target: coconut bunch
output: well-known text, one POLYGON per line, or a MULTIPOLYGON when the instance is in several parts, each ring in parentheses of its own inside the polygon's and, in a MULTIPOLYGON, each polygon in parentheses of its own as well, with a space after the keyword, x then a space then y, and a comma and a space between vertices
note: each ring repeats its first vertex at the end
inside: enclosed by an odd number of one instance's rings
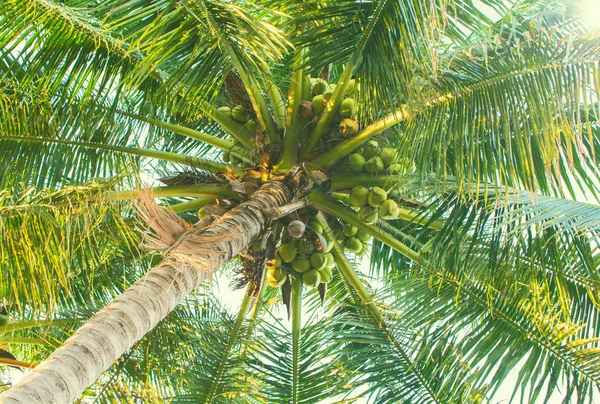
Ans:
MULTIPOLYGON (((325 111, 330 100, 337 85, 328 83, 324 78, 310 78, 311 88, 312 100, 302 102, 299 111, 301 117, 314 123, 318 122, 321 114, 325 111)), ((353 78, 349 83, 344 95, 345 97, 341 103, 338 117, 330 133, 330 136, 337 137, 350 137, 357 134, 359 127, 356 117, 357 108, 355 100, 352 97, 357 89, 357 86, 353 78)))
POLYGON ((347 162, 347 166, 351 171, 359 173, 362 172, 372 173, 405 174, 411 171, 412 163, 404 159, 400 159, 396 150, 392 148, 380 148, 378 141, 369 141, 359 152, 349 155, 347 162))
POLYGON ((362 186, 357 186, 351 190, 349 198, 350 202, 354 207, 359 208, 358 212, 358 216, 361 221, 368 225, 374 224, 378 219, 389 220, 394 220, 398 218, 400 212, 400 208, 395 200, 389 199, 387 191, 380 187, 375 186, 368 189, 362 186))
POLYGON ((301 276, 304 284, 308 286, 318 287, 320 283, 328 284, 332 279, 333 275, 331 268, 335 262, 331 252, 334 243, 323 235, 323 228, 314 218, 308 217, 306 224, 301 220, 295 220, 289 223, 286 229, 286 233, 282 239, 282 243, 279 247, 276 255, 274 264, 267 269, 267 280, 270 286, 278 287, 284 284, 288 275, 293 273, 301 276))
POLYGON ((367 243, 372 239, 371 235, 365 231, 347 223, 333 230, 334 231, 336 239, 346 252, 352 253, 358 256, 364 256, 368 251, 368 247, 367 243))
MULTIPOLYGON (((245 129, 247 129, 252 134, 256 133, 258 127, 256 121, 253 120, 242 105, 237 105, 232 108, 228 106, 221 106, 218 110, 227 117, 234 120, 239 123, 243 124, 245 129)), ((232 139, 234 145, 232 150, 222 152, 222 160, 225 162, 230 162, 238 166, 245 167, 250 167, 249 165, 240 159, 234 156, 229 152, 234 151, 243 151, 243 146, 236 139, 232 139)))

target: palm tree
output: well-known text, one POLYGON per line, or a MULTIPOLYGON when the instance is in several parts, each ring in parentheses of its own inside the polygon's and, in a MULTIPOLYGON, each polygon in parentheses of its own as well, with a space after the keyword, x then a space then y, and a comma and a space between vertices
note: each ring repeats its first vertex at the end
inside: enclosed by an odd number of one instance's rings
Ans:
POLYGON ((546 0, 432 1, 391 0, 232 1, 4 0, 0 6, 0 217, 0 309, 0 364, 35 369, 1 394, 0 403, 73 402, 83 395, 99 402, 312 402, 364 398, 377 403, 491 403, 508 384, 510 371, 519 373, 511 398, 527 402, 559 396, 566 402, 591 402, 600 382, 599 260, 600 207, 584 200, 598 200, 600 140, 600 32, 583 19, 576 3, 546 0), (211 276, 233 278, 233 287, 245 289, 243 300, 234 315, 215 295, 211 276), (360 270, 362 256, 370 258, 369 269, 360 270), (281 317, 281 306, 291 318, 290 328, 281 317))

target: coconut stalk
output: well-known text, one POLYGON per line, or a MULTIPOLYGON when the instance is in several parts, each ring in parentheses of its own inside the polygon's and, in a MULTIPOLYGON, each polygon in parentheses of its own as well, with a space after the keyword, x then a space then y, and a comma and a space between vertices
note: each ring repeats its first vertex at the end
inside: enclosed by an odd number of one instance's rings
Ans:
POLYGON ((91 384, 122 355, 172 311, 178 303, 201 283, 264 232, 271 222, 270 209, 289 203, 293 197, 292 185, 282 181, 274 181, 264 185, 246 201, 225 214, 206 228, 185 228, 185 222, 177 217, 175 213, 167 214, 155 204, 151 195, 146 197, 140 207, 142 215, 156 232, 155 237, 146 241, 149 247, 164 251, 164 258, 162 262, 96 314, 59 348, 29 374, 0 395, 0 403, 23 404, 42 402, 57 404, 70 403, 78 399, 85 390, 91 384))

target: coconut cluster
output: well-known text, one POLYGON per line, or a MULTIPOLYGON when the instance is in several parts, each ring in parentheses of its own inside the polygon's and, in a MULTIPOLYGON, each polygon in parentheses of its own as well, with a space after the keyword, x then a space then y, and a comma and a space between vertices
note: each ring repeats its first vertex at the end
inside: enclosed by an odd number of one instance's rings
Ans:
POLYGON ((380 218, 384 220, 395 220, 399 215, 400 209, 396 201, 388 198, 388 194, 386 190, 380 187, 375 186, 368 189, 362 186, 357 186, 351 190, 350 197, 350 203, 359 209, 358 214, 359 219, 364 223, 368 225, 372 225, 380 218))
POLYGON ((276 254, 274 265, 267 270, 267 280, 270 286, 279 287, 286 281, 288 274, 295 273, 300 274, 305 285, 315 287, 322 283, 327 284, 332 280, 333 274, 331 268, 335 262, 331 252, 334 242, 323 235, 323 227, 313 218, 309 217, 306 224, 300 220, 294 220, 288 224, 285 234, 276 254))
MULTIPOLYGON (((300 105, 299 112, 301 117, 314 123, 318 122, 320 116, 326 109, 333 95, 335 89, 337 85, 328 83, 324 78, 310 78, 311 88, 312 100, 308 101, 302 101, 300 105)), ((350 137, 355 135, 359 129, 359 125, 356 119, 357 106, 353 96, 357 90, 357 86, 353 78, 349 82, 340 105, 338 119, 333 129, 329 134, 330 137, 350 137)))
POLYGON ((346 252, 352 253, 358 256, 364 256, 368 251, 368 247, 367 243, 372 239, 371 235, 365 231, 347 223, 342 226, 341 225, 334 229, 334 233, 337 240, 344 248, 346 252))
MULTIPOLYGON (((227 117, 234 120, 239 123, 243 124, 243 127, 253 134, 255 134, 258 127, 256 122, 252 119, 243 106, 237 105, 232 108, 228 106, 222 106, 217 110, 227 117)), ((249 165, 240 159, 230 153, 233 151, 243 151, 243 146, 236 139, 232 139, 233 143, 232 150, 222 152, 222 160, 225 162, 230 162, 238 166, 245 167, 249 167, 249 165)))
POLYGON ((347 166, 351 171, 359 173, 363 172, 379 174, 385 172, 389 174, 404 174, 408 172, 413 164, 408 164, 407 161, 400 159, 397 151, 392 148, 380 148, 378 141, 369 141, 359 152, 349 155, 347 162, 347 166))

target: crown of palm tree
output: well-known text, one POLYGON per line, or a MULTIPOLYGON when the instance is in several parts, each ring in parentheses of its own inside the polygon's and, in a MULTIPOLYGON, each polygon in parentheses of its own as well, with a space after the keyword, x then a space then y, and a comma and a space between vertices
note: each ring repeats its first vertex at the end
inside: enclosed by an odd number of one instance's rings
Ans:
POLYGON ((600 32, 577 15, 577 2, 546 0, 509 1, 381 0, 232 1, 196 0, 4 0, 0 12, 0 364, 35 370, 1 395, 0 403, 69 402, 82 396, 91 402, 261 402, 306 403, 361 400, 376 403, 485 403, 507 396, 516 401, 592 402, 600 381, 599 260, 600 208, 587 200, 598 200, 600 137, 600 32), (232 308, 216 296, 217 280, 200 283, 218 270, 214 278, 230 280, 233 288, 247 288, 240 306, 232 308))

